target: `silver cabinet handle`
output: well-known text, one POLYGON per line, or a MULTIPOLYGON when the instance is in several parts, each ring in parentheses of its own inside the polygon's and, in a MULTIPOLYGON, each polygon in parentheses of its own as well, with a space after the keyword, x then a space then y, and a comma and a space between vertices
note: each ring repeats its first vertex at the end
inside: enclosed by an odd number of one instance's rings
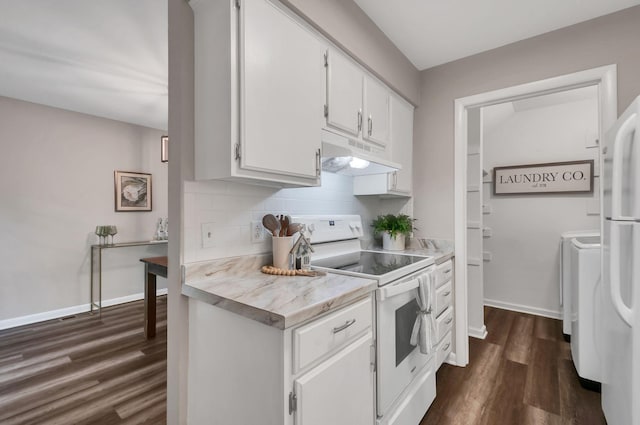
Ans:
POLYGON ((352 325, 356 322, 356 319, 352 319, 347 321, 342 325, 337 327, 334 327, 333 330, 333 334, 338 333, 344 330, 352 325))
POLYGON ((357 114, 357 132, 359 133, 362 129, 362 110, 359 110, 357 114))
POLYGON ((446 297, 450 295, 451 293, 451 291, 448 291, 444 293, 443 296, 444 297, 446 297))
POLYGON ((452 344, 448 343, 443 347, 442 351, 446 351, 450 346, 452 344))
POLYGON ((316 152, 316 176, 318 176, 318 178, 321 174, 321 149, 318 149, 316 152))
POLYGON ((371 136, 372 134, 372 125, 373 121, 371 115, 369 115, 368 122, 368 135, 371 136))
POLYGON ((393 176, 393 188, 396 189, 397 189, 397 171, 394 171, 393 176))
POLYGON ((452 322, 453 318, 451 316, 446 322, 445 320, 445 324, 450 324, 452 322))
POLYGON ((450 268, 448 269, 444 272, 446 274, 451 272, 453 270, 450 268))

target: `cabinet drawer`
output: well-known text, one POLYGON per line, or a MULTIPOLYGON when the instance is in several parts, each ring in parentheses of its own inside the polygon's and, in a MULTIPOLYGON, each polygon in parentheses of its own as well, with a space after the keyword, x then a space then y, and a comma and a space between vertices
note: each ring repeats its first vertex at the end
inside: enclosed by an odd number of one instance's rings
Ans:
POLYGON ((447 283, 436 290, 435 302, 434 309, 436 313, 436 317, 438 316, 446 309, 452 304, 452 300, 453 296, 452 291, 452 285, 451 281, 447 282, 447 283))
POLYGON ((316 320, 293 331, 294 363, 294 373, 300 370, 340 346, 354 339, 372 326, 372 301, 370 297, 324 317, 316 320))
POLYGON ((436 357, 436 371, 448 357, 452 350, 452 335, 450 331, 442 340, 437 346, 436 357))
POLYGON ((453 316, 453 308, 449 306, 436 320, 436 336, 435 341, 440 341, 445 335, 448 332, 452 329, 454 317, 453 316))
POLYGON ((436 271, 435 275, 436 281, 436 288, 440 287, 447 282, 450 281, 453 273, 453 265, 451 260, 446 261, 446 262, 436 266, 436 271))

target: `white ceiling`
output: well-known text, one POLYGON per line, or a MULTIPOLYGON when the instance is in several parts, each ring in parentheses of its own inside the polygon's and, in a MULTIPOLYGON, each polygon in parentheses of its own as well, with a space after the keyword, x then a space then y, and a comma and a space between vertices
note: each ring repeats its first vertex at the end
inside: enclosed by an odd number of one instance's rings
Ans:
POLYGON ((106 1, 88 0, 8 0, 0 2, 0 95, 159 129, 167 129, 168 98, 167 0, 110 0, 106 1))
POLYGON ((425 69, 584 21, 629 7, 640 4, 640 0, 532 0, 526 1, 502 0, 354 0, 365 12, 419 70, 425 69))
MULTIPOLYGON (((167 0, 0 0, 0 95, 159 129, 167 129, 168 99, 167 0)), ((640 0, 541 0, 526 2, 507 0, 393 0, 355 0, 363 9, 420 70, 637 4, 640 0)))

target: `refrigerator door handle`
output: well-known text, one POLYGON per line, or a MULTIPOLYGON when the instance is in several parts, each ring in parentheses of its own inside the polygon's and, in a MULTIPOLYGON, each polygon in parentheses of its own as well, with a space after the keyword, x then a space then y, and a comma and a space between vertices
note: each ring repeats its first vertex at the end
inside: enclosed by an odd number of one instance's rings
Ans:
POLYGON ((610 267, 610 289, 612 301, 615 310, 622 320, 630 327, 632 327, 633 319, 633 311, 623 302, 621 294, 621 259, 620 246, 621 242, 620 229, 621 226, 632 226, 631 224, 611 223, 610 267))
POLYGON ((622 163, 624 159, 624 143, 627 136, 634 131, 637 114, 633 114, 624 121, 616 135, 613 146, 612 181, 611 194, 611 214, 613 220, 633 220, 633 217, 622 217, 622 202, 623 172, 622 163))

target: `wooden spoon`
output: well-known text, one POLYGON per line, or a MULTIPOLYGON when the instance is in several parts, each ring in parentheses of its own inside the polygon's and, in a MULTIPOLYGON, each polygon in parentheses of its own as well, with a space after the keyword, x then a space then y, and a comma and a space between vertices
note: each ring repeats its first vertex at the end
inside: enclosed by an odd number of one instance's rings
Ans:
POLYGON ((272 214, 268 214, 263 217, 262 222, 264 227, 270 231, 274 237, 277 237, 280 231, 281 226, 279 220, 272 214))
POLYGON ((287 236, 288 232, 289 222, 289 217, 287 216, 283 216, 281 222, 282 220, 282 225, 281 236, 287 236))
POLYGON ((300 231, 302 226, 300 223, 290 223, 287 230, 287 236, 293 236, 295 233, 300 231))

